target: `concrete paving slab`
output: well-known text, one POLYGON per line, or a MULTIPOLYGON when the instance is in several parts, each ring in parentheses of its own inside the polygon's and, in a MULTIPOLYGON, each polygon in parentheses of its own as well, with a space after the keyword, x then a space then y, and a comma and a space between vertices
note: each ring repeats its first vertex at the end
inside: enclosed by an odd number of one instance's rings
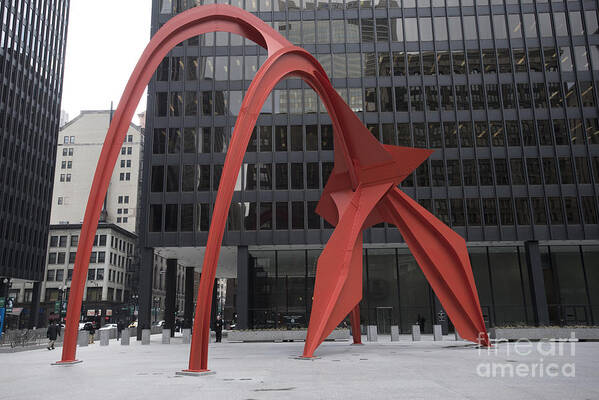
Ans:
POLYGON ((78 348, 77 357, 83 363, 64 368, 49 365, 60 358, 60 351, 36 350, 0 355, 4 367, 0 380, 2 387, 0 399, 63 399, 68 398, 105 399, 107 394, 117 399, 158 399, 175 397, 179 400, 220 398, 225 399, 386 399, 592 399, 599 398, 599 369, 595 368, 599 355, 599 342, 558 343, 531 343, 528 349, 516 343, 500 343, 492 350, 480 349, 463 341, 446 340, 435 342, 425 334, 422 341, 412 343, 410 335, 401 335, 399 342, 393 342, 382 334, 379 342, 367 342, 362 346, 351 346, 349 342, 324 342, 316 352, 317 359, 310 362, 293 359, 302 354, 303 343, 210 343, 209 369, 217 374, 195 377, 183 376, 176 373, 187 368, 189 345, 180 337, 173 338, 170 345, 161 345, 161 335, 152 335, 152 346, 143 346, 133 339, 130 346, 104 346, 94 345, 78 348), (55 386, 60 390, 47 390, 55 386))

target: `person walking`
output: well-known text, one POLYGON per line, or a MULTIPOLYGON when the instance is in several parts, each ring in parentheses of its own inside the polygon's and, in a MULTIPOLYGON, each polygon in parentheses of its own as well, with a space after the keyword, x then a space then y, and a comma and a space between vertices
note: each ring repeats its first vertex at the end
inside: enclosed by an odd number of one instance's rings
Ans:
POLYGON ((216 321, 215 324, 215 328, 216 342, 219 343, 221 342, 222 338, 223 322, 220 315, 217 315, 216 321))
POLYGON ((88 330, 89 338, 88 344, 94 344, 95 327, 93 322, 88 322, 85 327, 86 330, 88 330))
POLYGON ((122 331, 124 328, 124 322, 121 320, 120 319, 117 323, 117 341, 120 340, 122 332, 122 331))
POLYGON ((52 350, 55 349, 55 342, 60 334, 60 326, 56 325, 55 321, 51 321, 51 322, 47 330, 47 337, 49 341, 47 348, 48 350, 52 350))

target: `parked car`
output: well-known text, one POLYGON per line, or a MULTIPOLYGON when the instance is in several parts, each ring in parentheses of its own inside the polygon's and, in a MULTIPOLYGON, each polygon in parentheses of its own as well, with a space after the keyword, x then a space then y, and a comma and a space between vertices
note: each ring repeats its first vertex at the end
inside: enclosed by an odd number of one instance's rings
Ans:
POLYGON ((165 320, 160 320, 155 323, 155 327, 156 326, 164 328, 165 326, 165 320))
POLYGON ((113 323, 108 323, 110 324, 106 324, 99 330, 104 330, 117 329, 117 324, 113 323))
POLYGON ((131 328, 137 328, 138 324, 138 323, 137 319, 136 321, 131 322, 128 327, 131 328))
POLYGON ((79 330, 84 330, 85 326, 87 322, 79 322, 79 330))

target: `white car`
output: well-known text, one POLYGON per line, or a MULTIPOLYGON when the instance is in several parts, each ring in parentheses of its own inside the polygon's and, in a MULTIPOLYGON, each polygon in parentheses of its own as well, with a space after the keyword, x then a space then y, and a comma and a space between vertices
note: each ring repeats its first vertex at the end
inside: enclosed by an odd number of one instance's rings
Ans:
POLYGON ((84 330, 84 328, 86 324, 86 322, 79 322, 79 330, 84 330))
POLYGON ((117 324, 111 323, 110 324, 106 324, 99 330, 104 330, 117 329, 117 324))

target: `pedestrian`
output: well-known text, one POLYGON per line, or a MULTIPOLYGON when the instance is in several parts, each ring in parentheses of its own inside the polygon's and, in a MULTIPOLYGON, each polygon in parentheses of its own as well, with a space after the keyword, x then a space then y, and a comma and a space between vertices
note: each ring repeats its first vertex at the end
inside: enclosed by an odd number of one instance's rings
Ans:
POLYGON ((94 344, 95 327, 94 326, 93 322, 88 322, 85 327, 86 330, 88 330, 89 338, 88 344, 94 344))
POLYGON ((219 343, 221 342, 222 338, 223 322, 220 315, 217 315, 215 326, 216 342, 219 343))
POLYGON ((55 321, 51 321, 51 322, 47 330, 47 337, 49 341, 47 349, 51 350, 55 349, 55 341, 57 340, 57 336, 60 336, 60 326, 56 325, 55 321))
POLYGON ((124 322, 121 320, 120 319, 117 323, 117 341, 120 340, 122 331, 124 328, 124 322))

